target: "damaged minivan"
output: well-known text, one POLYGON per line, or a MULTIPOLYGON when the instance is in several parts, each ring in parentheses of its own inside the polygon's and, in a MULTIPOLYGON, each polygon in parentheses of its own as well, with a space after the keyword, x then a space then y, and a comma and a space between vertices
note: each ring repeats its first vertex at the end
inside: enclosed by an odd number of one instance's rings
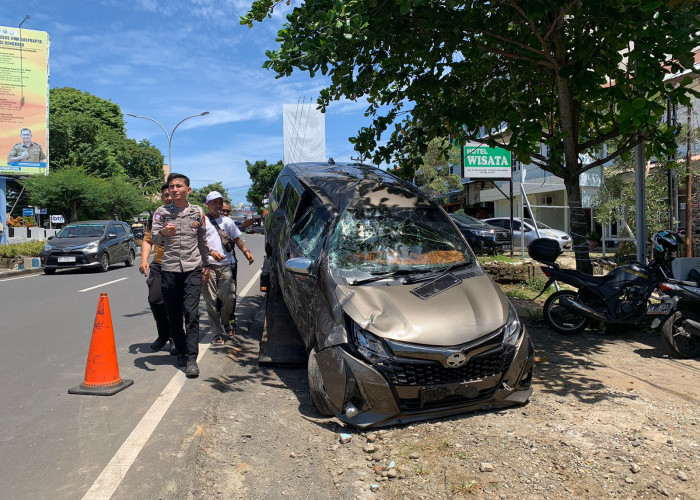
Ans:
POLYGON ((269 293, 280 295, 304 344, 308 358, 308 378, 312 401, 320 413, 362 428, 409 422, 481 409, 498 408, 526 403, 532 392, 533 345, 510 301, 480 266, 461 233, 443 210, 415 187, 382 170, 360 164, 335 164, 331 162, 285 165, 271 191, 265 230, 269 293))

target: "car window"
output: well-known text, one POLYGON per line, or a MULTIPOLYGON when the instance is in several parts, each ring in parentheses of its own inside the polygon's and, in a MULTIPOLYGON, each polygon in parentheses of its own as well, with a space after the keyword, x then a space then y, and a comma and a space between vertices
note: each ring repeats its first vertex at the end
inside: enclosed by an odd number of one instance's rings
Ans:
POLYGON ((278 206, 282 198, 284 193, 285 187, 288 183, 288 178, 289 177, 285 176, 278 179, 271 191, 271 196, 269 200, 270 211, 274 211, 278 206))
POLYGON ((345 210, 341 215, 332 234, 329 249, 329 267, 344 276, 352 276, 353 272, 378 273, 399 270, 413 270, 430 269, 471 262, 471 255, 461 235, 449 221, 446 215, 440 209, 433 207, 418 208, 414 207, 406 208, 401 207, 371 206, 345 210))
POLYGON ((58 238, 73 238, 96 237, 100 237, 103 235, 105 227, 103 224, 77 224, 64 227, 57 235, 58 238))
POLYGON ((289 220, 294 220, 294 214, 301 198, 301 196, 294 186, 290 184, 287 189, 285 201, 286 209, 289 216, 289 220))
POLYGON ((297 217, 293 225, 291 237, 299 246, 303 255, 310 258, 317 256, 320 246, 326 225, 330 217, 327 211, 321 206, 313 203, 310 196, 305 195, 302 200, 297 211, 297 217))
POLYGON ((126 231, 123 225, 115 225, 116 233, 119 236, 124 236, 126 235, 126 231))

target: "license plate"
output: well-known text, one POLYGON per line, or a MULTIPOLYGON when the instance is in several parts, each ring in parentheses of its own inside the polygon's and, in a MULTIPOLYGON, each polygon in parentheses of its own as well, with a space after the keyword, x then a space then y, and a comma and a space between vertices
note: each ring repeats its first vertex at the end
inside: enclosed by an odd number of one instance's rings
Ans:
POLYGON ((73 256, 59 256, 57 259, 59 263, 64 263, 75 262, 76 260, 77 259, 73 256))
POLYGON ((656 303, 650 305, 647 311, 647 315, 664 315, 669 313, 671 309, 671 304, 666 302, 656 303))

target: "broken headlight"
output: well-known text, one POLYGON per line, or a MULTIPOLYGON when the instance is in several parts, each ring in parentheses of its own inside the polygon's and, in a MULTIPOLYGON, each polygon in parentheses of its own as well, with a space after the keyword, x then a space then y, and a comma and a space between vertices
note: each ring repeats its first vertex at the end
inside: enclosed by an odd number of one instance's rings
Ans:
POLYGON ((352 340, 354 345, 357 350, 365 359, 371 363, 376 363, 381 362, 390 358, 391 354, 390 348, 378 337, 363 329, 356 324, 353 324, 353 331, 352 340))
POLYGON ((509 303, 509 312, 507 321, 503 328, 504 330, 503 344, 506 345, 515 346, 519 340, 522 330, 522 326, 516 311, 511 303, 509 303))

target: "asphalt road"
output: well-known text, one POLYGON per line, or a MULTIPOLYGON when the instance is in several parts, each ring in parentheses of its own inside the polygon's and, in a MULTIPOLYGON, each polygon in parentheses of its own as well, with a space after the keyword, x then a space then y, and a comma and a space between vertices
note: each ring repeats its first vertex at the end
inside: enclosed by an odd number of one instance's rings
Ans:
MULTIPOLYGON (((3 498, 83 498, 89 490, 91 497, 119 496, 119 491, 139 491, 149 479, 148 468, 156 474, 168 469, 184 475, 190 469, 186 458, 176 453, 195 414, 206 408, 209 400, 217 391, 208 380, 214 378, 224 360, 216 356, 216 348, 206 350, 200 361, 200 379, 187 380, 167 351, 152 353, 148 346, 156 337, 155 326, 146 298, 147 288, 137 266, 127 268, 118 264, 105 273, 82 270, 60 271, 51 276, 40 274, 18 276, 10 279, 0 278, 0 378, 0 420, 3 424, 0 428, 0 481, 3 498), (121 378, 134 380, 134 385, 113 396, 68 395, 67 391, 83 381, 98 299, 102 291, 108 295, 121 378)), ((257 260, 252 266, 240 262, 238 274, 239 293, 248 286, 249 301, 256 303, 258 272, 262 266, 264 238, 260 235, 245 235, 245 241, 257 260)), ((211 336, 205 308, 200 302, 200 352, 208 349, 211 336)), ((239 326, 251 321, 255 313, 242 297, 237 310, 239 326)))

